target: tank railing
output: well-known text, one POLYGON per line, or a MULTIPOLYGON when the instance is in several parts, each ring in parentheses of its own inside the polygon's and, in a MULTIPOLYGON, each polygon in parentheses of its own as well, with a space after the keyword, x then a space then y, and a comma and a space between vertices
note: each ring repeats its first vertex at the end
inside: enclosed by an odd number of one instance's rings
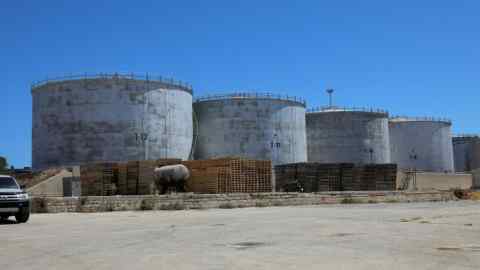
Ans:
POLYGON ((424 121, 439 122, 443 122, 451 124, 452 123, 451 119, 438 117, 420 117, 402 116, 397 115, 395 116, 390 117, 390 120, 396 120, 415 121, 424 121))
POLYGON ((171 78, 161 76, 157 75, 146 74, 124 73, 99 73, 91 74, 86 73, 82 74, 68 75, 64 76, 49 78, 48 76, 45 80, 34 81, 31 85, 31 89, 36 88, 47 84, 52 83, 68 80, 94 79, 122 79, 139 80, 152 81, 159 82, 163 84, 191 92, 192 92, 192 85, 182 81, 171 78))
POLYGON ((308 109, 307 112, 326 112, 331 111, 352 112, 366 112, 377 113, 386 114, 390 113, 386 110, 373 108, 367 107, 345 107, 331 106, 333 107, 327 106, 323 106, 321 107, 316 107, 308 109))
POLYGON ((455 138, 480 138, 480 134, 467 134, 463 133, 461 134, 453 134, 452 137, 455 138))
POLYGON ((204 101, 214 100, 229 99, 233 99, 237 98, 241 99, 254 98, 263 98, 283 100, 296 102, 300 103, 304 106, 306 106, 306 100, 302 98, 294 96, 276 94, 268 92, 232 92, 234 93, 226 94, 208 95, 195 98, 195 102, 204 101))

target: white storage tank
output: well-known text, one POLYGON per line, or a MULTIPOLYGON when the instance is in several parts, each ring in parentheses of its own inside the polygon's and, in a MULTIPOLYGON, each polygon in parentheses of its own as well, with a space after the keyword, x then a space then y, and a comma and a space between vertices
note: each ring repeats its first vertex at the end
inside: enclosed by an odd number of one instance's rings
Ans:
POLYGON ((34 171, 52 167, 76 165, 85 163, 105 161, 122 161, 167 158, 177 158, 186 159, 190 156, 193 135, 192 112, 192 91, 191 87, 181 83, 156 77, 112 74, 102 74, 90 76, 86 75, 43 81, 32 86, 33 107, 32 162, 34 171))
POLYGON ((384 110, 360 108, 348 108, 326 107, 324 108, 311 110, 306 114, 308 162, 335 163, 354 163, 358 164, 373 163, 390 163, 390 154, 388 122, 388 113, 384 110))
POLYGON ((307 161, 306 144, 305 115, 306 110, 304 101, 294 97, 283 97, 270 94, 250 93, 234 93, 230 94, 206 97, 196 99, 193 106, 197 121, 197 130, 194 155, 196 159, 206 159, 233 156, 252 159, 271 160, 273 164, 280 164, 298 162, 303 162, 307 161))
POLYGON ((453 138, 454 159, 455 169, 456 172, 470 172, 473 170, 480 169, 480 135, 458 135, 453 138))
POLYGON ((412 169, 434 172, 454 172, 453 149, 451 130, 451 121, 445 119, 401 117, 395 117, 390 120, 389 126, 392 162, 398 164, 399 168, 407 170, 412 169))

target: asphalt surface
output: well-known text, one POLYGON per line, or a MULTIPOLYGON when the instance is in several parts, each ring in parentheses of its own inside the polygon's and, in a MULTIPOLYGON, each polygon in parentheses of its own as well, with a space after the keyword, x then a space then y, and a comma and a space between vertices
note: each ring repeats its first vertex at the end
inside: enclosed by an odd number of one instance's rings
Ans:
POLYGON ((170 211, 124 212, 85 214, 33 214, 28 224, 15 224, 13 220, 0 224, 0 269, 73 269, 295 269, 480 269, 480 202, 450 202, 398 204, 340 205, 301 207, 287 207, 170 211))

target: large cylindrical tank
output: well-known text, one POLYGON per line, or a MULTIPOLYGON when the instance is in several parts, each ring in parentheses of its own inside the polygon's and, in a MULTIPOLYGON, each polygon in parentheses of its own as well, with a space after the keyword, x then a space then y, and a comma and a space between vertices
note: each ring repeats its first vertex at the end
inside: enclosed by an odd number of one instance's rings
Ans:
POLYGON ((193 106, 197 121, 198 130, 196 138, 194 155, 196 159, 220 158, 221 157, 234 156, 252 159, 271 160, 273 164, 280 164, 298 162, 303 162, 307 161, 305 125, 305 102, 299 99, 290 97, 285 98, 266 94, 240 93, 227 95, 202 98, 197 99, 193 106))
POLYGON ((380 110, 333 108, 325 108, 317 110, 312 110, 306 114, 308 162, 335 163, 354 163, 358 164, 373 163, 390 163, 390 155, 388 125, 388 112, 380 110))
POLYGON ((60 166, 65 166, 104 161, 123 161, 168 158, 177 158, 186 159, 190 156, 193 134, 192 107, 192 92, 191 87, 169 80, 156 79, 147 76, 143 77, 131 75, 126 76, 114 74, 110 75, 81 76, 81 78, 73 77, 66 79, 45 81, 32 86, 33 108, 32 153, 32 166, 36 170, 60 166))
POLYGON ((461 135, 453 138, 454 159, 455 169, 456 172, 469 172, 476 169, 480 169, 480 135, 461 135))
POLYGON ((396 117, 391 119, 389 124, 392 162, 397 163, 399 168, 407 170, 412 169, 435 172, 454 172, 453 149, 451 130, 451 122, 447 120, 428 118, 418 118, 396 117))

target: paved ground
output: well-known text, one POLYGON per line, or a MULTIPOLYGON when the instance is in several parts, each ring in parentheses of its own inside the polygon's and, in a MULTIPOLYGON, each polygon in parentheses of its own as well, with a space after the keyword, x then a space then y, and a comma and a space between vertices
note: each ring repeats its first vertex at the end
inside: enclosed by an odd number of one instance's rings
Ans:
POLYGON ((480 269, 480 202, 450 202, 442 203, 347 205, 324 206, 203 210, 167 212, 123 212, 88 214, 43 214, 33 215, 29 223, 17 225, 12 222, 0 225, 0 269, 130 269, 343 269, 480 269))

